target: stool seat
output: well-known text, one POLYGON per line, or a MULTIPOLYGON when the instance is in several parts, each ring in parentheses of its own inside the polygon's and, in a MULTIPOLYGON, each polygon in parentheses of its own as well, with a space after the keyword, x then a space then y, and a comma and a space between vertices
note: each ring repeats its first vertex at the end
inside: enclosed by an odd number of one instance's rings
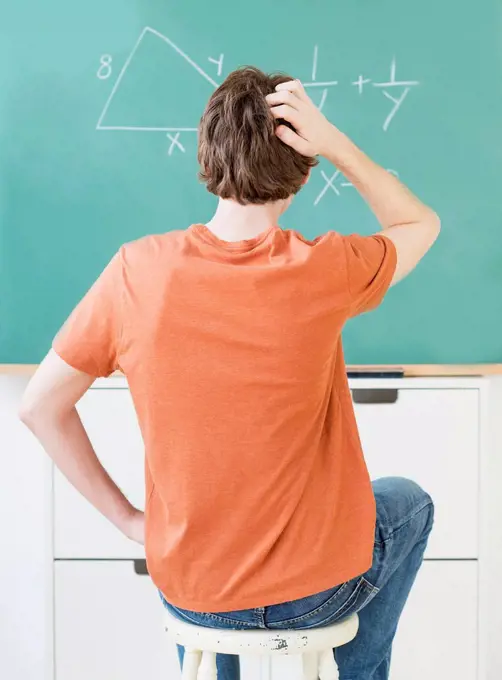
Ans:
POLYGON ((332 650, 353 640, 357 633, 359 622, 357 613, 330 626, 297 630, 232 630, 216 628, 208 628, 186 622, 165 612, 165 629, 174 641, 185 648, 183 671, 183 680, 216 680, 216 654, 236 654, 283 655, 300 654, 302 658, 304 680, 336 680, 338 673, 332 650))
POLYGON ((358 628, 358 615, 353 615, 342 621, 326 627, 297 630, 233 630, 214 628, 208 628, 188 623, 176 618, 167 611, 165 619, 165 627, 170 636, 176 643, 189 648, 217 653, 232 654, 301 654, 311 652, 317 652, 342 646, 355 638, 358 628))

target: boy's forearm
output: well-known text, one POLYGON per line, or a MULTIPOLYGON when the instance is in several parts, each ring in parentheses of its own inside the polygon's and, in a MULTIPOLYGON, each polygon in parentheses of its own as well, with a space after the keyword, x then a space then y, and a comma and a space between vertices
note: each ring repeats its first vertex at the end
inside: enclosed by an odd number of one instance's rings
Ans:
POLYGON ((397 225, 421 221, 430 215, 433 211, 415 196, 394 176, 373 161, 347 137, 333 126, 323 154, 327 159, 335 165, 354 186, 372 209, 383 229, 397 225))
POLYGON ((70 413, 58 419, 45 415, 26 423, 58 468, 78 491, 99 511, 118 528, 123 531, 130 515, 134 508, 109 476, 97 457, 76 409, 72 409, 70 413))

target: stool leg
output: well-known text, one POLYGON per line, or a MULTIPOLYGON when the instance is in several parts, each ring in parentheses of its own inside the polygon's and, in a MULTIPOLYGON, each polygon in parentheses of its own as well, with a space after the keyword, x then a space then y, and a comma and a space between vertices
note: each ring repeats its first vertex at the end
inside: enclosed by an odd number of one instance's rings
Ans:
POLYGON ((185 649, 183 661, 182 680, 197 680, 198 673, 199 667, 201 660, 201 652, 198 650, 191 650, 185 649))
POLYGON ((216 654, 214 653, 205 651, 203 653, 199 668, 198 680, 217 680, 217 675, 216 654))
POLYGON ((316 652, 311 652, 309 653, 304 653, 302 656, 302 665, 303 669, 302 680, 318 680, 318 656, 316 652))
POLYGON ((332 649, 321 652, 319 660, 319 680, 339 680, 338 666, 337 666, 332 649))

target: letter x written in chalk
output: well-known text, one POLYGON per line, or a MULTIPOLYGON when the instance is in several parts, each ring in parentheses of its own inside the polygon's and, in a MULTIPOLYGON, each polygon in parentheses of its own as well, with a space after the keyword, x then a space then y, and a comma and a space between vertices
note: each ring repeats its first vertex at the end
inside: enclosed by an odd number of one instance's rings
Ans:
POLYGON ((314 206, 318 206, 317 205, 329 189, 331 188, 338 197, 340 192, 334 183, 337 178, 340 174, 339 169, 330 177, 323 171, 321 171, 321 174, 326 183, 324 187, 321 191, 317 197, 314 202, 314 206))

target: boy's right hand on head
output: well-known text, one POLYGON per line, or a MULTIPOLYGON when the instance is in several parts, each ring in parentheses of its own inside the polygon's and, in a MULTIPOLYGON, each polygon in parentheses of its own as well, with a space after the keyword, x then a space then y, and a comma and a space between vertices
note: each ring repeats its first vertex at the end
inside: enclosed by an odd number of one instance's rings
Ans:
POLYGON ((277 136, 286 144, 290 146, 302 155, 308 156, 325 155, 330 146, 333 137, 338 131, 326 118, 310 99, 300 81, 296 80, 283 83, 276 86, 276 91, 266 96, 267 102, 271 108, 271 112, 276 119, 283 119, 294 127, 295 131, 284 125, 279 125, 276 130, 277 136))

